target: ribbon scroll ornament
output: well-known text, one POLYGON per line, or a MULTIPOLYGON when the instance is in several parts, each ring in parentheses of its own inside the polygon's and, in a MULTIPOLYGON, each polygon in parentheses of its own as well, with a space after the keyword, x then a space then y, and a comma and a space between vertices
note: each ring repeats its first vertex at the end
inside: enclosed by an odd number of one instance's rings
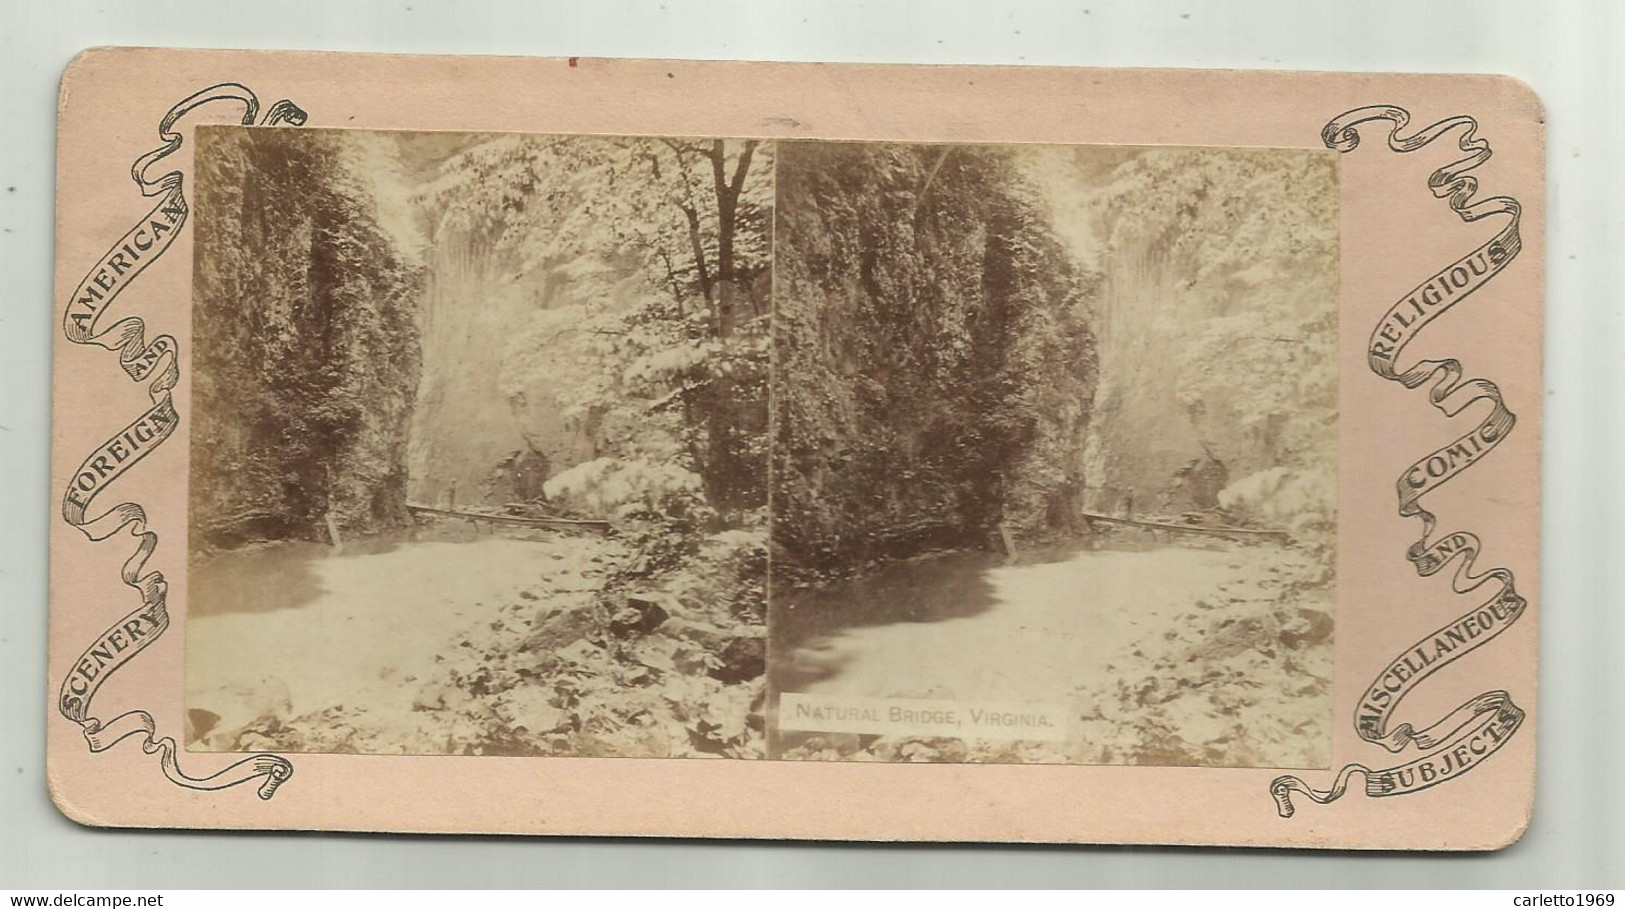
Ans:
MULTIPOLYGON (((192 110, 216 102, 233 102, 243 107, 242 125, 255 126, 260 102, 246 87, 228 82, 197 92, 171 108, 158 126, 160 146, 136 159, 130 173, 142 196, 157 201, 88 271, 68 301, 62 327, 69 342, 114 351, 128 380, 143 385, 151 403, 146 411, 89 453, 67 482, 62 505, 63 518, 92 541, 102 542, 126 530, 135 540, 135 550, 121 568, 122 582, 139 593, 140 605, 110 625, 69 668, 59 688, 59 711, 80 727, 91 752, 103 752, 127 738, 139 736, 146 754, 159 754, 163 773, 174 783, 193 790, 218 790, 257 780, 259 797, 269 800, 294 771, 287 759, 270 754, 251 756, 206 777, 193 777, 180 770, 174 738, 158 736, 154 718, 145 710, 131 710, 105 721, 92 712, 92 701, 107 679, 160 637, 170 624, 166 608, 167 584, 161 572, 145 568, 159 541, 140 504, 126 501, 94 514, 91 505, 126 473, 169 438, 178 423, 171 392, 179 381, 177 341, 167 334, 147 340, 144 321, 131 315, 104 327, 101 322, 118 297, 173 244, 188 216, 182 173, 175 169, 152 179, 148 171, 183 146, 174 124, 192 110)), ((272 106, 257 125, 304 124, 305 113, 285 99, 272 106)))
POLYGON ((1525 716, 1506 691, 1490 691, 1472 698, 1420 731, 1408 722, 1390 727, 1399 705, 1423 680, 1498 636, 1526 612, 1527 601, 1516 591, 1512 571, 1498 567, 1474 574, 1481 539, 1466 530, 1439 534, 1437 517, 1423 506, 1424 496, 1470 469, 1510 434, 1516 422, 1493 381, 1467 377, 1456 359, 1426 359, 1401 367, 1403 350, 1434 321, 1487 284, 1514 260, 1521 248, 1519 202, 1501 195, 1477 201, 1478 180, 1469 173, 1491 157, 1490 143, 1476 136, 1478 122, 1467 116, 1451 117, 1404 136, 1410 114, 1397 106, 1373 106, 1350 110, 1327 123, 1321 134, 1326 147, 1346 154, 1359 146, 1361 124, 1386 122, 1388 148, 1397 154, 1416 151, 1453 132, 1458 132, 1456 148, 1465 155, 1430 174, 1428 186, 1466 224, 1493 217, 1506 219, 1498 233, 1472 251, 1438 271, 1389 308, 1371 334, 1367 350, 1369 366, 1378 377, 1427 392, 1429 403, 1449 418, 1478 401, 1489 401, 1491 408, 1475 427, 1407 467, 1397 482, 1398 514, 1422 522, 1421 536, 1405 553, 1420 577, 1432 576, 1454 563, 1453 590, 1463 597, 1489 587, 1493 593, 1475 596, 1475 605, 1399 653, 1361 694, 1355 724, 1361 739, 1400 756, 1413 746, 1415 758, 1380 771, 1352 763, 1339 770, 1329 790, 1315 790, 1294 775, 1280 776, 1269 787, 1282 818, 1294 815, 1294 793, 1325 805, 1343 795, 1353 774, 1362 774, 1368 797, 1402 795, 1425 790, 1472 770, 1508 743, 1525 716))

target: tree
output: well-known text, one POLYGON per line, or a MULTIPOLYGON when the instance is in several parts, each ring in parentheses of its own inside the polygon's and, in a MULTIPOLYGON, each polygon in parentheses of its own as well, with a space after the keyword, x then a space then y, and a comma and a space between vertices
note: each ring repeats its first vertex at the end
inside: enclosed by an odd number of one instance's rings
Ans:
POLYGON ((765 455, 769 222, 772 205, 771 158, 755 141, 502 137, 476 145, 448 161, 424 195, 427 210, 437 212, 436 233, 476 236, 507 271, 510 283, 535 287, 534 306, 503 357, 509 395, 518 393, 524 376, 544 369, 559 375, 559 405, 587 428, 600 452, 628 467, 674 462, 700 476, 709 503, 728 512, 765 505, 765 455))

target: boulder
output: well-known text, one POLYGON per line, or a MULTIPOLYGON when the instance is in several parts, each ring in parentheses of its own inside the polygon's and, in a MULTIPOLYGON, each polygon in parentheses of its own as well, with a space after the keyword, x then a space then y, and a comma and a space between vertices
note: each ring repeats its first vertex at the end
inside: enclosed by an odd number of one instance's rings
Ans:
POLYGON ((509 731, 515 733, 539 736, 566 731, 572 723, 570 714, 552 703, 552 692, 525 687, 512 690, 495 705, 495 711, 509 731))
POLYGON ((600 630, 598 610, 590 602, 567 606, 546 606, 538 610, 531 620, 531 631, 524 641, 523 649, 527 651, 558 652, 579 641, 596 637, 600 630))
POLYGON ((766 669, 767 645, 765 635, 737 636, 728 641, 718 654, 720 663, 709 670, 708 674, 719 681, 730 684, 752 680, 764 676, 766 669))
POLYGON ((691 643, 705 650, 719 652, 726 646, 733 635, 728 631, 713 624, 689 618, 673 617, 661 626, 662 635, 677 640, 691 643))
POLYGON ((625 600, 625 605, 612 616, 610 622, 610 632, 624 638, 644 635, 656 629, 670 617, 670 613, 662 604, 661 597, 644 594, 628 594, 625 600))
POLYGON ((667 595, 657 592, 640 592, 627 594, 625 599, 628 607, 636 609, 641 612, 657 609, 661 609, 670 614, 669 604, 672 600, 667 595))
POLYGON ((1299 608, 1295 617, 1284 624, 1280 634, 1281 644, 1292 649, 1299 649, 1323 643, 1330 639, 1334 628, 1332 616, 1319 610, 1299 608))

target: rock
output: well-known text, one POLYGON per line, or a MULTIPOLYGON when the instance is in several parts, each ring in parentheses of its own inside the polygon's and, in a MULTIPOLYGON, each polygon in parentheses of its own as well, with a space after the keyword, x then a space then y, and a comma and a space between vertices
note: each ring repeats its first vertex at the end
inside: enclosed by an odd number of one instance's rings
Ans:
POLYGON ((557 656, 567 661, 579 664, 589 664, 596 661, 602 657, 604 653, 602 648, 586 640, 582 639, 557 652, 557 656))
POLYGON ((644 615, 635 609, 628 607, 618 610, 610 619, 609 626, 611 633, 619 637, 629 637, 637 635, 644 621, 644 615))
POLYGON ((600 630, 598 611, 591 603, 568 606, 550 606, 539 609, 531 621, 531 632, 524 641, 522 649, 528 651, 559 652, 580 641, 595 637, 600 630))
POLYGON ((719 681, 731 684, 758 678, 765 674, 767 644, 765 636, 736 637, 729 641, 718 654, 721 664, 709 669, 708 674, 719 681))
POLYGON ((1333 629, 1333 621, 1331 615, 1318 610, 1299 608, 1295 618, 1285 623, 1279 636, 1283 645, 1289 648, 1298 649, 1323 643, 1330 639, 1333 629))
POLYGON ((956 763, 967 761, 968 749, 964 743, 955 739, 910 737, 899 744, 896 750, 896 760, 905 762, 956 763))
POLYGON ((661 610, 664 614, 670 616, 674 599, 668 595, 660 592, 643 592, 626 594, 626 605, 641 612, 648 612, 652 610, 661 610))
POLYGON ((655 757, 669 757, 674 756, 673 742, 671 734, 664 728, 659 726, 651 726, 642 731, 639 737, 640 753, 655 757))
POLYGON ((672 666, 678 673, 689 676, 709 673, 716 663, 712 656, 712 651, 692 642, 682 642, 670 651, 672 666))
POLYGON ((661 627, 662 635, 678 640, 694 644, 705 650, 719 652, 726 647, 732 635, 724 629, 712 624, 688 618, 672 617, 661 627))
POLYGON ((658 680, 659 674, 657 670, 641 663, 624 668, 619 674, 620 684, 634 686, 643 686, 653 684, 658 680))
POLYGON ((672 655, 683 646, 682 642, 669 639, 663 635, 645 638, 630 645, 626 651, 631 663, 649 668, 659 673, 664 673, 678 671, 672 655))
POLYGON ((412 704, 414 710, 443 710, 447 705, 447 686, 443 684, 430 684, 422 687, 414 697, 412 704))
POLYGON ((1303 642, 1303 646, 1310 647, 1331 640, 1331 634, 1332 624, 1331 615, 1318 610, 1298 610, 1298 618, 1310 622, 1310 633, 1303 642))
POLYGON ((625 606, 616 612, 610 621, 610 632, 620 637, 631 637, 646 634, 656 629, 669 618, 670 612, 661 605, 656 596, 632 594, 626 597, 625 606))
POLYGON ((550 703, 551 693, 529 688, 517 689, 496 707, 497 714, 512 732, 540 735, 564 731, 570 725, 570 714, 550 703))
POLYGON ((246 733, 239 738, 236 745, 236 750, 248 752, 272 752, 280 750, 284 750, 277 741, 259 733, 246 733))
POLYGON ((553 754, 571 754, 574 750, 569 735, 557 734, 548 736, 544 739, 546 744, 553 754))

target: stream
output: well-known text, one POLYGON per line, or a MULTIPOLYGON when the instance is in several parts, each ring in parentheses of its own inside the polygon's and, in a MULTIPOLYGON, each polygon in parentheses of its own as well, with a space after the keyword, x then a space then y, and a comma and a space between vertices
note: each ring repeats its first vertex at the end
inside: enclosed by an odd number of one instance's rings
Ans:
POLYGON ((291 717, 334 708, 364 708, 381 725, 414 726, 414 699, 459 638, 479 623, 503 619, 510 610, 521 607, 525 618, 537 607, 538 590, 547 601, 590 596, 601 583, 601 570, 591 560, 606 548, 596 538, 556 535, 526 539, 510 535, 466 532, 454 526, 450 535, 407 532, 346 544, 341 551, 318 543, 286 542, 216 554, 194 563, 189 578, 186 653, 187 704, 205 724, 228 728, 260 715, 291 717))
MULTIPOLYGON (((1073 728, 1080 717, 1097 717, 1120 697, 1119 680, 1156 674, 1154 662, 1200 639, 1196 630, 1229 616, 1241 622, 1264 614, 1277 602, 1279 546, 1218 541, 1144 545, 1113 540, 1027 551, 1012 561, 990 553, 948 553, 892 564, 853 580, 784 596, 773 614, 772 691, 816 696, 824 703, 859 703, 864 699, 924 699, 946 705, 984 703, 1055 708, 1073 728)), ((774 746, 790 749, 814 736, 804 727, 780 732, 774 746)))

